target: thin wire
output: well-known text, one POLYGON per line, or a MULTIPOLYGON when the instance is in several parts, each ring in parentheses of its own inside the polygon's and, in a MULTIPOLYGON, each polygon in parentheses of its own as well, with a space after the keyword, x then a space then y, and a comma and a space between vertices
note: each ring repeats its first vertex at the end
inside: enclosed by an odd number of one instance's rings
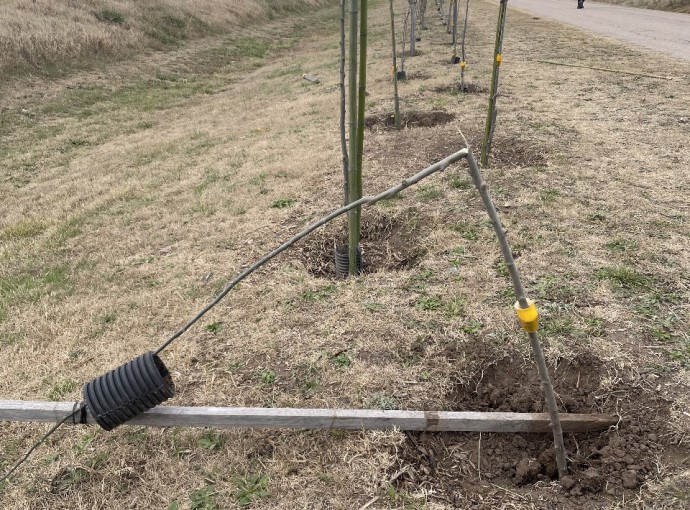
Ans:
POLYGON ((72 412, 55 425, 39 440, 26 452, 24 456, 13 465, 10 469, 0 480, 0 485, 6 480, 26 461, 33 451, 39 447, 44 442, 66 422, 71 418, 81 412, 81 407, 72 412))

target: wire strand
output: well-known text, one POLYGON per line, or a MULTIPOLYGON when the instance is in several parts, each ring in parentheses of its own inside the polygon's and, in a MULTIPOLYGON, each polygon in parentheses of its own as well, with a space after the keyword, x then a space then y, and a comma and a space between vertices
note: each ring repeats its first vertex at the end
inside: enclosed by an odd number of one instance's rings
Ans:
POLYGON ((81 412, 81 406, 66 416, 54 426, 26 452, 22 458, 18 460, 0 480, 0 485, 6 480, 25 462, 33 452, 66 422, 81 412))

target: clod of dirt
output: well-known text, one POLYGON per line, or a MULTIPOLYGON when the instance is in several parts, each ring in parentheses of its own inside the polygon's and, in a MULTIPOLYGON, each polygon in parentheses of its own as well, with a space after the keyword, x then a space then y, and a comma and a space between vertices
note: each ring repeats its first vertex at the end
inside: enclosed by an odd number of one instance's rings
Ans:
POLYGON ((542 452, 539 456, 537 460, 541 463, 544 468, 544 472, 547 477, 551 479, 556 478, 557 472, 557 466, 555 456, 555 451, 552 447, 542 452))
MULTIPOLYGON (((420 112, 411 111, 401 114, 401 126, 406 128, 431 127, 448 123, 456 118, 455 114, 442 111, 420 112)), ((395 116, 391 113, 375 115, 370 116, 365 119, 365 126, 369 129, 395 129, 395 116)))
POLYGON ((576 479, 572 476, 568 475, 563 477, 560 481, 562 487, 567 491, 569 491, 574 488, 577 483, 576 479))
POLYGON ((632 470, 626 470, 622 475, 622 483, 624 488, 629 489, 635 489, 639 486, 640 482, 636 471, 632 470))
POLYGON ((600 473, 594 468, 589 467, 582 475, 582 479, 581 483, 582 487, 592 492, 596 492, 602 487, 603 483, 603 479, 600 473))
POLYGON ((524 458, 518 463, 514 480, 515 484, 519 486, 536 481, 538 475, 541 471, 543 466, 537 459, 531 458, 524 458))

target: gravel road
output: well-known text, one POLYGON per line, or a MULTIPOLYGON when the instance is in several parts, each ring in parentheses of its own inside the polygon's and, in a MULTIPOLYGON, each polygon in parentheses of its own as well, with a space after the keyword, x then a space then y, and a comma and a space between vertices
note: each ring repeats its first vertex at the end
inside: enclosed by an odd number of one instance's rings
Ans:
POLYGON ((673 13, 653 10, 632 8, 585 1, 585 9, 577 10, 577 0, 509 0, 508 6, 549 18, 594 32, 690 61, 690 14, 673 13))

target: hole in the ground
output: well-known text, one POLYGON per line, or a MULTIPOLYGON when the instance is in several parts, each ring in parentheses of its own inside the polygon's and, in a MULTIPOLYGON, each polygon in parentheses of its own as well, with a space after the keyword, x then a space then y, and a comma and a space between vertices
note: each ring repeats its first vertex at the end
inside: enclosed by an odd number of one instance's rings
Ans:
MULTIPOLYGON (((431 220, 414 208, 391 216, 375 210, 363 211, 361 240, 363 273, 408 269, 416 266, 427 251, 422 245, 431 220)), ((334 247, 348 243, 345 221, 329 225, 305 239, 297 249, 299 258, 313 276, 335 278, 334 247)))
MULTIPOLYGON (((456 118, 455 114, 443 111, 419 112, 421 111, 412 111, 408 112, 401 112, 401 126, 409 128, 424 127, 431 127, 448 123, 456 118)), ((368 116, 365 120, 365 126, 369 129, 375 129, 379 128, 390 129, 395 129, 395 119, 393 113, 385 113, 381 114, 368 116)))
MULTIPOLYGON (((604 492, 614 496, 637 491, 642 484, 656 476, 655 459, 664 458, 666 463, 688 455, 689 448, 668 438, 672 429, 668 423, 670 412, 669 403, 653 391, 645 391, 636 374, 626 377, 593 355, 584 355, 569 361, 562 361, 550 372, 561 412, 623 414, 617 430, 565 435, 565 447, 568 453, 570 476, 562 480, 560 491, 548 493, 549 484, 557 475, 552 435, 548 434, 481 434, 461 433, 410 433, 393 470, 404 473, 395 482, 402 491, 427 482, 443 489, 439 495, 451 498, 463 493, 463 487, 480 477, 502 486, 527 487, 533 497, 547 496, 555 508, 562 508, 579 501, 585 508, 587 498, 600 498, 604 492)), ((454 387, 449 395, 451 410, 461 411, 545 412, 544 400, 536 365, 521 358, 507 357, 479 371, 468 384, 454 387)), ((488 485, 472 486, 483 496, 489 496, 488 485)))
POLYGON ((465 83, 465 89, 467 90, 463 91, 459 81, 453 84, 436 87, 431 91, 438 93, 448 93, 452 95, 457 95, 462 92, 470 94, 482 94, 488 92, 488 89, 479 85, 474 84, 470 83, 465 83))

